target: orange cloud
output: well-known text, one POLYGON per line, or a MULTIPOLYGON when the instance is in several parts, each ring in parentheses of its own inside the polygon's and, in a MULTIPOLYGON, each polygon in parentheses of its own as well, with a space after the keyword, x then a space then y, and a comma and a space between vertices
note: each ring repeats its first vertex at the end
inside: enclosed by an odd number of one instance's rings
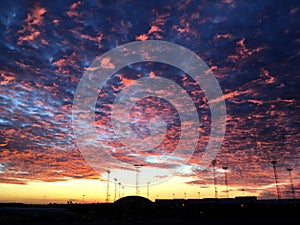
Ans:
POLYGON ((22 22, 24 22, 24 26, 23 29, 18 31, 18 32, 20 35, 19 39, 18 40, 18 44, 22 44, 23 41, 32 41, 36 39, 41 33, 38 29, 38 27, 43 25, 44 15, 46 13, 46 9, 38 6, 35 6, 28 14, 26 19, 22 22))

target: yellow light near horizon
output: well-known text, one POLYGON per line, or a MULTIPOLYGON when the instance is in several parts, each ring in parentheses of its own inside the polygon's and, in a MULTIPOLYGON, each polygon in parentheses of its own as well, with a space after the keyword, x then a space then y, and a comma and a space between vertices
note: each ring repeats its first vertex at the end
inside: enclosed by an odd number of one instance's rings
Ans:
MULTIPOLYGON (((88 203, 105 202, 106 198, 107 182, 98 180, 76 179, 78 180, 72 180, 56 182, 30 182, 26 185, 14 184, 0 184, 0 202, 16 202, 40 204, 59 203, 66 203, 71 200, 74 203, 82 203, 84 194, 84 202, 88 203)), ((149 189, 150 193, 149 197, 153 202, 156 199, 172 199, 174 192, 174 197, 183 199, 186 192, 186 198, 191 199, 195 199, 199 198, 199 191, 201 198, 214 198, 214 186, 209 184, 206 188, 202 188, 198 185, 191 185, 186 183, 193 179, 182 177, 173 177, 171 179, 159 184, 154 185, 150 183, 149 189)), ((131 195, 135 195, 136 191, 135 187, 125 187, 124 192, 125 196, 131 195)), ((225 194, 226 187, 222 185, 218 185, 219 198, 226 198, 226 192, 225 194)), ((110 182, 110 202, 114 201, 114 193, 115 189, 114 182, 110 182)), ((230 197, 242 196, 242 193, 237 186, 234 191, 230 191, 230 197)), ((147 197, 147 186, 143 186, 139 188, 140 192, 140 196, 147 197)), ((119 190, 117 187, 117 199, 119 195, 119 190)), ((123 190, 121 190, 121 196, 123 196, 123 190)), ((250 193, 245 192, 245 196, 250 193)))
POLYGON ((30 182, 26 185, 10 184, 0 184, 0 192, 1 190, 0 201, 3 202, 15 202, 34 203, 38 203, 47 204, 51 202, 54 203, 66 203, 70 200, 76 203, 81 203, 83 199, 82 199, 85 194, 85 202, 99 202, 103 201, 105 194, 106 187, 105 183, 98 180, 82 180, 74 180, 54 182, 30 182))

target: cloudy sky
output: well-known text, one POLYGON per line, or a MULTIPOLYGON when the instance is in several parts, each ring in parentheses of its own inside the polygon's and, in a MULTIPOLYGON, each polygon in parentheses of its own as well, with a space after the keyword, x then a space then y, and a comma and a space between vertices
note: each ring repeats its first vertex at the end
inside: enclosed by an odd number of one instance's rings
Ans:
MULTIPOLYGON (((210 137, 212 118, 210 108, 212 104, 196 81, 185 71, 167 64, 147 61, 128 65, 111 75, 97 93, 96 105, 93 109, 99 152, 91 150, 90 155, 99 156, 87 159, 79 144, 73 131, 72 112, 74 97, 81 78, 88 71, 94 71, 92 64, 96 58, 117 47, 135 41, 158 40, 170 42, 191 50, 205 62, 219 83, 226 106, 226 131, 222 145, 216 157, 216 176, 218 185, 219 197, 226 197, 223 166, 228 166, 228 182, 231 197, 242 194, 241 190, 245 189, 246 194, 266 198, 276 198, 275 182, 271 160, 278 160, 277 167, 280 196, 291 199, 290 178, 286 168, 293 168, 292 174, 297 194, 299 198, 300 176, 300 122, 299 118, 300 84, 300 32, 299 25, 300 17, 298 1, 238 1, 234 0, 212 1, 130 1, 118 0, 114 1, 10 1, 0 3, 0 113, 0 201, 64 201, 71 198, 79 200, 82 194, 89 196, 91 201, 104 201, 106 192, 106 169, 112 171, 111 178, 122 180, 127 194, 135 194, 134 164, 146 165, 140 171, 141 185, 166 177, 165 171, 170 171, 192 147, 188 143, 185 149, 181 149, 180 157, 172 156, 183 135, 191 136, 183 127, 190 121, 181 121, 179 110, 167 100, 170 96, 183 106, 186 102, 184 98, 174 96, 174 90, 166 88, 157 91, 161 97, 152 96, 137 100, 128 113, 131 131, 139 141, 151 143, 152 128, 159 129, 163 124, 164 134, 160 143, 153 148, 141 151, 131 148, 118 139, 111 118, 114 103, 123 90, 134 84, 141 87, 137 81, 142 78, 167 79, 185 92, 193 102, 198 118, 198 137, 192 138, 189 143, 196 143, 192 154, 185 161, 186 166, 179 171, 166 172, 171 179, 151 187, 151 198, 160 197, 171 198, 170 187, 176 187, 173 192, 180 198, 185 191, 188 197, 195 198, 200 191, 203 197, 214 197, 212 166, 201 168, 201 160, 210 137), (149 174, 154 176, 150 179, 142 178, 149 174), (121 164, 109 162, 116 159, 121 164)), ((106 59, 98 65, 108 69, 114 68, 114 63, 106 59)), ((145 186, 140 193, 145 195, 145 186)))

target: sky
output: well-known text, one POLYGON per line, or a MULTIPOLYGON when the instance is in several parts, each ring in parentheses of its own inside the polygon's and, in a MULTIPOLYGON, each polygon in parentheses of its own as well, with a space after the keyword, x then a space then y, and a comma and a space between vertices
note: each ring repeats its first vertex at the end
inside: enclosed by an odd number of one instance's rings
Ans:
MULTIPOLYGON (((92 157, 88 157, 80 146, 83 140, 76 138, 72 114, 77 88, 84 75, 93 69, 96 58, 119 46, 136 41, 160 40, 176 44, 190 50, 202 59, 216 79, 221 89, 226 107, 226 129, 221 147, 216 156, 216 175, 218 198, 227 197, 223 166, 227 166, 229 196, 249 195, 264 199, 276 198, 276 187, 271 160, 277 160, 278 184, 281 198, 292 198, 288 168, 293 168, 292 173, 296 197, 300 197, 300 122, 299 118, 300 84, 300 27, 299 1, 239 1, 235 0, 207 1, 180 0, 176 1, 56 1, 14 1, 0 2, 0 202, 11 202, 41 203, 74 201, 83 202, 83 194, 86 202, 105 202, 107 186, 107 170, 110 170, 110 201, 114 201, 115 177, 124 187, 124 195, 135 195, 135 164, 144 164, 138 173, 140 184, 140 195, 147 197, 147 182, 150 182, 150 199, 176 197, 199 198, 215 197, 213 166, 201 167, 201 160, 210 137, 212 119, 211 108, 213 104, 197 82, 190 75, 178 68, 163 63, 147 61, 129 64, 112 75, 98 91, 96 103, 93 112, 97 140, 101 150, 89 152, 92 157), (182 129, 189 121, 182 122, 178 109, 167 99, 175 93, 172 89, 163 88, 158 91, 161 97, 152 96, 137 100, 129 111, 130 129, 137 139, 125 144, 119 140, 111 120, 115 102, 124 91, 132 101, 135 88, 144 86, 136 82, 142 78, 170 80, 185 92, 193 102, 199 120, 198 137, 191 138, 189 143, 196 143, 191 155, 187 155, 188 145, 177 159, 173 154, 183 135, 190 137, 190 132, 182 129), (149 150, 138 150, 130 148, 127 144, 152 144, 152 128, 165 128, 160 144, 149 150), (179 161, 181 170, 171 172, 179 161), (112 158, 120 163, 110 163, 112 158), (187 157, 183 164, 180 157, 187 157)), ((114 68, 114 63, 106 59, 99 66, 108 69, 114 68)), ((184 98, 176 97, 176 101, 182 106, 187 102, 184 98)))

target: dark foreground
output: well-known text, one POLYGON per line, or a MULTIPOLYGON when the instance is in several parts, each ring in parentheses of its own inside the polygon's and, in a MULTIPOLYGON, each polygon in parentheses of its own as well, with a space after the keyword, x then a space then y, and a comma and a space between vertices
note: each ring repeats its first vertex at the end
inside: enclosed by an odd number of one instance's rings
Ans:
POLYGON ((46 225, 54 224, 59 225, 63 224, 66 225, 86 225, 134 224, 165 224, 191 224, 214 225, 220 224, 231 225, 253 224, 292 225, 300 225, 300 200, 257 200, 253 198, 219 199, 183 200, 184 199, 166 200, 158 200, 154 203, 145 198, 134 196, 129 196, 110 204, 58 204, 42 205, 8 204, 0 204, 0 224, 23 225, 37 225, 41 224, 46 225))

